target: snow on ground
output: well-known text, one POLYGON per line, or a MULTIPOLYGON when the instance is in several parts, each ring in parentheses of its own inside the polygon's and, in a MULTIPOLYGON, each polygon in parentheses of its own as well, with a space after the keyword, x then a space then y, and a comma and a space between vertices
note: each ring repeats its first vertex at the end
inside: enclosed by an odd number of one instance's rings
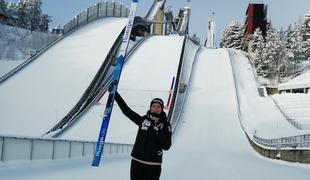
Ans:
MULTIPOLYGON (((179 126, 173 138, 173 144, 170 150, 164 153, 164 162, 161 179, 172 180, 205 179, 217 179, 221 180, 230 179, 272 180, 276 179, 287 180, 297 179, 300 180, 308 180, 310 176, 310 166, 297 163, 291 163, 267 159, 262 157, 255 152, 250 145, 240 125, 237 113, 237 105, 235 97, 235 93, 233 77, 229 57, 226 50, 220 49, 214 50, 204 48, 200 50, 195 63, 190 83, 188 87, 189 91, 184 109, 179 126)), ((101 167, 95 168, 90 166, 91 159, 59 160, 50 162, 42 161, 25 164, 0 164, 0 179, 11 180, 21 179, 26 180, 36 180, 43 179, 47 180, 64 179, 73 179, 77 180, 94 179, 103 179, 124 180, 129 179, 130 156, 117 156, 105 157, 101 167)))
POLYGON ((40 136, 65 116, 77 102, 97 72, 111 47, 126 23, 126 19, 120 18, 105 18, 93 22, 90 24, 81 28, 68 36, 47 51, 32 63, 0 85, 0 112, 1 116, 0 121, 0 134, 16 135, 23 136, 40 136))
POLYGON ((310 88, 310 70, 309 70, 304 73, 292 79, 287 81, 287 82, 279 84, 279 89, 289 89, 306 88, 310 88))
POLYGON ((284 94, 277 94, 273 95, 274 98, 277 102, 281 108, 286 114, 289 117, 293 119, 300 124, 301 124, 303 129, 310 129, 310 94, 305 94, 295 93, 297 94, 291 93, 288 93, 284 94))
POLYGON ((0 180, 61 180, 65 179, 70 180, 101 179, 112 180, 112 179, 119 180, 129 180, 130 158, 128 155, 111 155, 103 158, 102 163, 99 167, 91 167, 92 158, 79 158, 68 160, 41 161, 24 162, 20 162, 0 163, 0 180))
POLYGON ((0 77, 2 76, 20 64, 25 60, 31 56, 31 54, 38 50, 42 47, 58 37, 59 35, 48 33, 38 32, 11 26, 0 24, 0 40, 1 38, 0 45, 0 77))
POLYGON ((302 131, 297 129, 289 123, 277 108, 271 98, 267 97, 261 97, 259 96, 255 79, 250 63, 246 57, 242 52, 233 50, 229 50, 231 53, 232 63, 236 78, 236 83, 239 95, 239 98, 243 123, 248 133, 251 138, 253 137, 255 130, 257 136, 269 139, 289 136, 293 136, 301 134, 310 133, 310 131, 302 131))
MULTIPOLYGON (((153 98, 158 97, 162 98, 166 103, 167 101, 169 92, 173 76, 176 76, 182 48, 184 37, 176 35, 170 36, 154 36, 147 39, 132 55, 125 64, 121 77, 118 91, 130 107, 135 111, 141 115, 144 115, 149 108, 150 102, 153 98)), ((95 105, 84 115, 81 118, 75 125, 64 133, 60 138, 70 139, 97 140, 107 100, 107 93, 100 101, 100 105, 95 105)), ((123 115, 119 108, 115 103, 107 135, 107 142, 128 143, 133 144, 137 130, 136 125, 123 115)))
POLYGON ((25 61, 22 60, 0 60, 0 77, 4 76, 7 73, 11 70, 18 66, 19 65, 25 61))
POLYGON ((236 179, 240 180, 245 179, 258 180, 265 179, 269 180, 274 179, 289 180, 293 179, 306 180, 310 178, 310 166, 276 161, 263 158, 255 152, 253 150, 240 126, 237 114, 237 108, 234 96, 235 91, 233 83, 233 77, 228 55, 223 49, 213 50, 208 50, 204 49, 200 51, 195 63, 190 85, 189 86, 189 91, 179 127, 174 135, 173 145, 169 151, 164 153, 164 161, 162 179, 173 180, 200 179, 217 179, 221 180, 230 179, 236 179))

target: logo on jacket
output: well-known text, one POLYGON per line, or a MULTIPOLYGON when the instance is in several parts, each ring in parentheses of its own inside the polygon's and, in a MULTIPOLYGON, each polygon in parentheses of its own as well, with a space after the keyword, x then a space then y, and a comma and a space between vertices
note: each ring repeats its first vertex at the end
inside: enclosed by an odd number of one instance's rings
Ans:
POLYGON ((158 156, 162 156, 163 152, 161 151, 157 151, 158 156))
POLYGON ((144 130, 149 130, 147 129, 151 126, 151 122, 149 120, 145 119, 142 124, 142 125, 141 129, 144 130))

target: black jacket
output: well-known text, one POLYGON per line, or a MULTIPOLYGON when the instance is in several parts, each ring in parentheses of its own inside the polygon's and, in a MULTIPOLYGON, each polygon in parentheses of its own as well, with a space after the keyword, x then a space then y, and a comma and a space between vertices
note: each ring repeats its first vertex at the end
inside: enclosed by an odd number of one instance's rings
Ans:
POLYGON ((164 112, 157 116, 148 112, 147 115, 141 116, 129 108, 120 95, 116 92, 115 99, 123 113, 139 127, 138 133, 136 137, 135 143, 132 151, 131 156, 137 159, 150 162, 161 163, 162 161, 163 150, 168 150, 171 145, 171 125, 167 120, 166 113, 164 112))

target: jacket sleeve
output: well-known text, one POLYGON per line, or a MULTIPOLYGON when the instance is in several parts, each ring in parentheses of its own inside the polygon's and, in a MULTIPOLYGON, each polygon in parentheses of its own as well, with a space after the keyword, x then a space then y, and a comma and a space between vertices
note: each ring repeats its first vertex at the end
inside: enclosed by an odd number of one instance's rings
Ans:
POLYGON ((143 117, 142 117, 138 114, 129 108, 128 106, 118 92, 116 92, 115 96, 115 100, 119 106, 124 115, 126 116, 132 121, 139 126, 140 126, 143 120, 143 117))
POLYGON ((158 139, 161 145, 163 150, 169 150, 171 146, 171 141, 172 131, 171 124, 168 122, 167 121, 164 125, 163 129, 159 131, 158 132, 158 139))

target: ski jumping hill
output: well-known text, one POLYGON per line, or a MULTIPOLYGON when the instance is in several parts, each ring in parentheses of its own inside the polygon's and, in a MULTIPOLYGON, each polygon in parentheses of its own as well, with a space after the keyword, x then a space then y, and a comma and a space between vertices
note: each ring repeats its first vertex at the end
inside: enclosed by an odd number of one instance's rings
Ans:
MULTIPOLYGON (((184 36, 174 35, 169 36, 153 36, 145 40, 134 52, 126 62, 123 69, 118 90, 124 99, 132 109, 141 115, 144 115, 149 108, 150 102, 153 98, 158 97, 162 98, 167 103, 169 92, 173 77, 176 77, 184 40, 184 36)), ((98 103, 90 108, 78 121, 79 122, 74 125, 59 137, 66 139, 79 139, 96 141, 104 113, 104 109, 107 101, 108 94, 107 92, 98 103)), ((107 135, 107 142, 120 143, 134 143, 135 134, 137 130, 136 125, 126 118, 118 107, 116 107, 113 111, 107 135)), ((115 107, 117 104, 115 101, 115 107)))
MULTIPOLYGON (((226 49, 210 49, 200 48, 196 57, 189 86, 189 90, 179 125, 173 137, 173 144, 170 150, 164 153, 163 169, 161 179, 177 180, 194 179, 217 179, 221 180, 228 179, 251 179, 255 180, 268 179, 274 179, 289 180, 293 179, 304 180, 309 179, 310 173, 309 166, 296 163, 289 163, 281 161, 267 159, 257 154, 250 145, 241 124, 240 116, 238 114, 238 107, 236 87, 235 81, 241 80, 232 75, 235 70, 230 61, 233 60, 226 49)), ((70 161, 52 162, 45 165, 48 169, 44 175, 41 173, 34 173, 37 167, 14 167, 23 173, 22 179, 59 179, 64 178, 73 179, 98 178, 119 180, 129 178, 130 156, 117 156, 105 157, 103 160, 104 165, 98 168, 92 168, 90 165, 91 159, 70 161)), ((2 177, 9 179, 18 179, 19 175, 11 174, 9 170, 1 172, 2 177)), ((122 88, 124 94, 125 81, 122 88)), ((237 58, 243 56, 239 54, 237 58)))
POLYGON ((127 18, 104 18, 95 21, 86 26, 82 27, 66 37, 43 54, 22 70, 0 85, 0 109, 1 119, 0 134, 24 136, 40 136, 66 115, 79 99, 94 77, 115 41, 123 29, 127 21, 127 18))

